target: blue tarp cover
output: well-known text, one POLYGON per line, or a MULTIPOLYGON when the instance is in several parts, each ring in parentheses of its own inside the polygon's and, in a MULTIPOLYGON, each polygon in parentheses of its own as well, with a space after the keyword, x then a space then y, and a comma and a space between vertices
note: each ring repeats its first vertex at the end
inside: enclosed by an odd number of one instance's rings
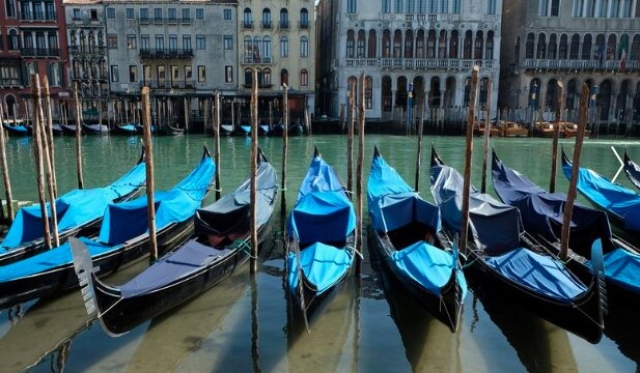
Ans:
MULTIPOLYGON (((4 282, 27 277, 56 268, 61 266, 72 265, 73 261, 70 244, 67 242, 62 245, 29 258, 0 267, 0 282, 4 282)), ((86 244, 92 257, 108 252, 117 251, 122 245, 111 246, 99 243, 84 237, 78 238, 86 244)))
POLYGON ((587 287, 572 276, 561 263, 549 257, 538 254, 523 248, 519 248, 495 257, 486 258, 486 262, 504 276, 535 292, 540 293, 564 303, 570 303, 574 299, 587 291, 587 287))
MULTIPOLYGON (((592 170, 580 167, 578 180, 577 189, 590 200, 601 208, 607 210, 620 217, 624 222, 624 228, 636 231, 640 231, 640 196, 633 191, 618 184, 615 184, 592 170)), ((566 177, 570 180, 572 167, 571 163, 563 163, 563 170, 566 177)))
POLYGON ((347 197, 338 177, 330 166, 318 156, 314 158, 306 176, 301 185, 296 204, 288 220, 288 230, 290 237, 297 237, 300 243, 331 242, 344 241, 349 234, 355 229, 356 221, 355 211, 351 202, 347 197))
POLYGON ((198 271, 221 258, 228 255, 232 252, 227 249, 219 250, 199 243, 194 239, 189 241, 177 250, 168 254, 163 257, 137 276, 125 284, 120 288, 123 298, 129 298, 155 290, 160 289, 182 278, 188 277, 191 274, 198 271))
MULTIPOLYGON (((205 156, 191 174, 167 192, 157 192, 155 196, 156 204, 156 224, 158 231, 171 223, 183 221, 194 215, 205 196, 215 172, 215 166, 210 156, 205 156)), ((123 245, 125 241, 148 231, 146 196, 142 196, 134 200, 118 204, 110 204, 102 224, 100 238, 107 237, 105 240, 100 239, 96 242, 88 238, 79 237, 88 246, 92 258, 100 254, 119 250, 123 245), (109 230, 122 230, 118 232, 109 232, 109 230)), ((23 260, 4 266, 0 266, 0 281, 7 281, 12 280, 46 271, 60 266, 73 265, 70 244, 66 243, 58 247, 23 260)))
POLYGON ((640 255, 618 248, 604 256, 604 260, 605 274, 608 280, 613 281, 637 293, 640 293, 640 255))
POLYGON ((438 207, 422 199, 402 178, 395 169, 389 166, 381 156, 375 156, 373 162, 367 183, 368 206, 374 228, 386 232, 402 227, 414 221, 418 221, 433 228, 436 232, 440 230, 440 213, 438 207))
MULTIPOLYGON (((58 218, 58 229, 60 233, 73 229, 102 217, 108 204, 121 197, 130 193, 145 183, 146 167, 144 161, 136 166, 115 182, 105 187, 81 190, 75 189, 56 199, 56 207, 58 218)), ((26 243, 44 236, 40 204, 21 208, 17 213, 14 221, 0 247, 0 253, 19 247, 26 243)), ((51 211, 47 203, 47 215, 50 219, 51 211)))
MULTIPOLYGON (((455 264, 451 254, 424 242, 418 242, 402 250, 392 253, 391 258, 396 268, 404 273, 406 277, 411 279, 439 297, 441 294, 441 288, 448 282, 455 264)), ((466 280, 462 271, 460 269, 457 274, 457 280, 462 290, 461 300, 465 298, 467 290, 466 280)))
MULTIPOLYGON (((320 243, 316 243, 299 252, 300 261, 304 275, 310 283, 316 286, 318 296, 319 295, 334 286, 349 270, 353 262, 353 255, 347 250, 320 243)), ((299 281, 298 272, 298 262, 296 254, 292 252, 288 257, 288 268, 290 268, 288 278, 290 289, 295 292, 298 286, 299 281)))
MULTIPOLYGON (((498 254, 506 252, 520 246, 520 236, 523 231, 520 214, 517 208, 505 204, 486 194, 482 194, 472 188, 469 203, 469 221, 472 238, 479 248, 490 254, 498 254)), ((459 233, 461 225, 462 198, 463 180, 461 176, 455 169, 444 165, 431 167, 431 190, 435 200, 440 206, 443 223, 459 233)))

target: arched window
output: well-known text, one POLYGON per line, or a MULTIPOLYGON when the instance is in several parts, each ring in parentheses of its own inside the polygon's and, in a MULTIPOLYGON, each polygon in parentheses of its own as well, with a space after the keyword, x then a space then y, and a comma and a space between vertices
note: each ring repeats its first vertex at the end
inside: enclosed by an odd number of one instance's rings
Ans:
POLYGON ((555 60, 557 56, 557 38, 556 34, 551 34, 549 38, 548 53, 548 58, 551 60, 555 60))
POLYGON ((20 47, 18 33, 15 29, 11 29, 13 30, 10 30, 8 36, 9 36, 8 43, 8 49, 11 50, 18 50, 20 47))
POLYGON ((243 15, 243 20, 244 26, 245 28, 249 28, 253 27, 253 23, 251 9, 249 8, 245 8, 243 15))
POLYGON ((631 53, 627 54, 629 59, 635 61, 639 60, 640 56, 640 34, 635 34, 637 35, 634 35, 631 47, 631 53))
POLYGON ((381 89, 382 108, 383 112, 392 112, 392 82, 391 77, 387 76, 383 76, 382 80, 381 89))
POLYGON ((303 28, 307 28, 309 27, 309 23, 308 12, 306 8, 302 8, 300 12, 300 27, 303 28))
POLYGON ((617 35, 615 34, 611 34, 608 36, 607 49, 607 54, 606 56, 607 60, 611 60, 615 59, 617 48, 617 35))
POLYGON ((527 35, 526 46, 525 55, 525 59, 533 59, 534 57, 535 36, 532 32, 527 35))
POLYGON ((416 42, 416 58, 419 59, 423 59, 425 58, 424 37, 424 31, 425 30, 421 29, 417 31, 416 42))
POLYGON ((478 30, 476 34, 476 36, 474 44, 474 59, 481 60, 483 57, 483 45, 484 41, 483 39, 484 35, 482 30, 478 30))
POLYGON ((271 86, 272 82, 271 71, 269 68, 265 68, 262 73, 262 77, 263 85, 267 86, 271 86))
POLYGON ((393 58, 401 58, 402 54, 401 55, 402 45, 402 34, 400 30, 396 30, 394 33, 393 48, 393 58))
POLYGON ((559 46, 558 57, 559 59, 564 60, 568 59, 568 37, 566 34, 562 34, 560 38, 560 42, 559 46))
POLYGON ((472 42, 473 36, 472 31, 468 30, 465 34, 464 45, 463 55, 463 59, 471 59, 472 57, 472 46, 473 48, 472 42))
POLYGON ((622 59, 622 54, 624 49, 626 55, 628 56, 629 50, 628 45, 629 47, 629 35, 627 34, 623 34, 620 39, 620 46, 619 44, 617 59, 622 59))
POLYGON ((308 58, 309 56, 309 44, 308 37, 306 36, 301 36, 300 41, 300 57, 303 58, 308 58))
POLYGON ((346 58, 354 58, 355 56, 355 40, 354 31, 352 30, 348 30, 347 35, 346 54, 346 58))
POLYGON ((404 58, 413 58, 413 31, 411 30, 407 30, 405 36, 405 49, 404 58))
POLYGON ((457 59, 458 57, 458 32, 457 30, 453 30, 449 41, 449 58, 452 59, 457 59))
POLYGON ((384 30, 383 33, 382 45, 383 51, 382 49, 383 58, 390 58, 391 56, 391 42, 390 31, 388 30, 384 30))
POLYGON ((280 12, 280 28, 287 29, 289 28, 288 11, 287 9, 283 8, 280 12))
POLYGON ((579 57, 580 36, 577 34, 573 34, 572 37, 571 41, 569 59, 573 60, 577 60, 580 56, 579 57))
POLYGON ((262 14, 262 27, 267 28, 271 28, 271 13, 269 8, 264 8, 262 14))
POLYGON ((360 58, 364 58, 365 56, 365 31, 361 29, 358 33, 357 48, 357 57, 360 58))
POLYGON ((494 59, 494 32, 492 31, 488 31, 487 36, 485 48, 485 54, 484 59, 490 60, 494 59))
POLYGON ((81 31, 80 32, 80 51, 83 53, 87 52, 86 51, 87 45, 86 35, 84 30, 83 30, 81 31))
POLYGON ((77 31, 74 30, 70 31, 70 47, 75 48, 77 48, 77 37, 76 32, 77 31))
POLYGON ((253 62, 256 63, 261 63, 262 61, 262 47, 261 49, 262 40, 259 36, 255 36, 253 40, 253 62))
POLYGON ((263 57, 268 58, 270 59, 271 55, 271 37, 269 36, 264 36, 263 39, 263 57))
POLYGON ((591 34, 585 34, 583 41, 582 50, 582 60, 590 60, 591 58, 592 42, 592 38, 591 34))
POLYGON ((300 85, 305 87, 309 85, 309 77, 308 70, 306 69, 302 69, 300 73, 300 85))
POLYGON ((546 49, 547 45, 546 40, 546 36, 544 33, 540 33, 538 36, 537 51, 537 59, 546 59, 546 49))
POLYGON ((446 57, 447 37, 447 31, 445 30, 441 30, 438 42, 438 58, 445 59, 446 57))
POLYGON ((365 79, 365 108, 367 109, 371 109, 372 107, 372 92, 373 80, 371 76, 367 76, 365 79))
POLYGON ((376 58, 377 56, 377 52, 376 48, 377 42, 376 31, 372 29, 369 32, 367 50, 367 57, 370 58, 376 58))
POLYGON ((435 52, 435 47, 436 37, 435 30, 429 30, 427 40, 427 58, 434 58, 436 57, 435 52))
POLYGON ((251 62, 253 58, 253 45, 252 38, 249 36, 245 36, 244 41, 245 61, 246 62, 251 62))
POLYGON ((280 41, 280 56, 281 58, 285 58, 288 57, 289 53, 288 39, 287 36, 281 36, 280 41))
POLYGON ((288 77, 288 73, 287 69, 282 69, 280 75, 281 84, 284 84, 289 85, 288 77))
POLYGON ((250 87, 252 86, 252 68, 247 68, 249 67, 245 68, 245 86, 250 87))

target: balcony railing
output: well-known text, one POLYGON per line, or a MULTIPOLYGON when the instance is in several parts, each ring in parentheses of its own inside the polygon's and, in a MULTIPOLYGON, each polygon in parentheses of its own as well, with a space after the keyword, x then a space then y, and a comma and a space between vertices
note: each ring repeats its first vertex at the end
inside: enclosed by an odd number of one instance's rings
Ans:
POLYGON ((309 22, 307 21, 301 21, 300 24, 300 29, 308 29, 309 27, 309 22))
POLYGON ((375 67, 387 69, 392 69, 443 70, 467 70, 477 65, 486 68, 493 68, 495 63, 494 60, 482 60, 442 59, 430 58, 432 59, 396 58, 346 58, 344 64, 347 67, 375 67))
POLYGON ((253 27, 253 22, 249 22, 245 21, 243 23, 243 28, 246 29, 252 29, 253 27))
POLYGON ((78 55, 94 55, 92 54, 104 55, 106 52, 106 47, 102 46, 96 46, 89 48, 90 47, 81 48, 77 45, 72 45, 68 47, 71 54, 78 55))
POLYGON ((72 73, 70 77, 71 80, 90 81, 107 81, 109 77, 107 73, 103 72, 104 73, 99 73, 93 76, 91 74, 87 73, 72 73))
POLYGON ((38 12, 28 13, 21 13, 21 15, 20 19, 23 21, 56 21, 56 16, 55 12, 48 12, 36 11, 38 12))
POLYGON ((271 56, 267 57, 259 56, 255 56, 245 55, 242 60, 244 64, 265 65, 270 65, 273 63, 273 59, 271 56))
POLYGON ((191 58, 194 56, 193 49, 140 49, 140 58, 165 58, 169 59, 174 58, 191 58))
POLYGON ((0 78, 0 86, 22 86, 24 85, 21 78, 0 78))
MULTIPOLYGON (((558 59, 525 59, 522 66, 526 69, 559 70, 610 70, 617 71, 620 67, 620 60, 606 60, 602 61, 596 60, 580 60, 558 59)), ((626 69, 636 71, 640 69, 640 62, 636 61, 626 61, 626 69)))
POLYGON ((289 22, 287 21, 280 21, 279 25, 280 29, 289 29, 289 22))
POLYGON ((189 79, 187 80, 151 80, 141 81, 139 84, 140 88, 147 86, 151 88, 157 88, 180 89, 195 89, 195 83, 193 79, 189 79))
POLYGON ((268 21, 270 22, 262 22, 262 28, 265 29, 271 29, 272 27, 272 22, 268 21))
POLYGON ((32 57, 59 57, 59 49, 55 48, 21 48, 21 56, 32 57))

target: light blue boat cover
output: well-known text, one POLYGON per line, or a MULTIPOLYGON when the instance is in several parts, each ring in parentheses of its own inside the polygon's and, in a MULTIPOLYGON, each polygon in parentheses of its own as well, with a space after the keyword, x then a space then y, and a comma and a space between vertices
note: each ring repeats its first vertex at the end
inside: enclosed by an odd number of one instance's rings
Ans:
MULTIPOLYGON (((206 195, 208 189, 215 172, 215 165, 208 154, 202 159, 197 167, 184 179, 170 190, 165 192, 159 192, 155 193, 156 223, 157 231, 162 229, 170 224, 180 222, 192 217, 206 195)), ((88 247, 92 258, 100 254, 117 251, 123 246, 124 242, 148 231, 146 195, 131 201, 117 204, 110 204, 102 223, 100 237, 97 241, 83 237, 79 237, 88 247)), ((66 243, 60 246, 23 260, 0 267, 0 281, 7 281, 29 276, 61 266, 73 266, 70 244, 66 243)))
POLYGON ((544 256, 523 248, 519 248, 501 255, 487 258, 486 262, 502 275, 537 293, 541 293, 558 301, 565 303, 571 303, 573 299, 580 296, 588 290, 586 286, 572 276, 561 263, 547 256, 544 256))
POLYGON ((304 179, 300 188, 296 204, 288 219, 288 231, 290 237, 297 237, 301 244, 320 242, 330 243, 331 242, 342 241, 355 229, 356 221, 355 211, 351 202, 347 197, 338 177, 333 170, 321 157, 317 156, 313 160, 304 179))
MULTIPOLYGON (((145 162, 141 162, 120 178, 108 186, 99 188, 87 189, 75 189, 56 199, 56 209, 58 221, 58 231, 62 233, 68 230, 73 229, 102 217, 108 204, 121 197, 130 193, 144 184, 146 177, 146 169, 145 162)), ((17 213, 14 221, 5 238, 0 245, 0 254, 11 250, 36 239, 42 238, 44 234, 43 229, 41 209, 39 203, 31 206, 21 208, 17 213)), ((51 216, 49 204, 47 204, 47 216, 51 216)))
MULTIPOLYGON (((302 250, 299 254, 302 270, 306 279, 315 286, 319 295, 331 288, 344 277, 351 267, 354 259, 353 254, 347 250, 318 242, 313 244, 302 250)), ((289 285, 292 292, 296 292, 299 284, 299 268, 296 254, 292 252, 287 257, 289 270, 288 279, 289 285)))
MULTIPOLYGON (((580 167, 578 175, 577 189, 590 200, 601 208, 605 210, 609 211, 618 216, 624 221, 624 228, 636 231, 640 231, 640 196, 633 191, 618 184, 613 183, 609 180, 592 170, 580 167)), ((563 162, 563 170, 566 177, 571 180, 572 164, 568 162, 563 162)))
MULTIPOLYGON (((420 222, 432 228, 436 231, 440 231, 440 211, 438 207, 422 199, 386 161, 379 155, 375 155, 373 160, 367 184, 368 206, 374 228, 384 232, 388 232, 416 221, 420 222)), ((391 253, 390 263, 407 278, 426 289, 437 296, 441 296, 441 288, 447 284, 456 265, 452 253, 443 250, 421 241, 391 253)), ((466 280, 461 269, 457 274, 457 280, 462 292, 461 300, 466 296, 467 288, 466 280)))
POLYGON ((187 277, 213 262, 230 254, 231 250, 226 249, 220 250, 202 244, 193 239, 175 251, 167 254, 131 280, 120 287, 121 294, 123 298, 130 298, 150 292, 156 289, 160 289, 174 282, 187 277))
MULTIPOLYGON (((605 275, 608 281, 612 281, 636 293, 640 293, 640 255, 628 251, 621 248, 618 248, 604 255, 604 259, 605 275)), ((591 262, 587 263, 591 266, 591 262)))
MULTIPOLYGON (((437 296, 441 296, 441 288, 446 285, 451 276, 451 273, 456 264, 452 255, 438 248, 421 241, 415 243, 401 251, 397 251, 391 254, 391 259, 397 269, 403 272, 407 278, 409 278, 418 284, 424 287, 437 296)), ((467 285, 465 277, 462 270, 458 270, 456 275, 459 286, 462 290, 461 299, 465 299, 467 292, 467 285)))
POLYGON ((118 126, 121 130, 126 132, 135 133, 137 132, 137 129, 135 124, 124 124, 118 126))

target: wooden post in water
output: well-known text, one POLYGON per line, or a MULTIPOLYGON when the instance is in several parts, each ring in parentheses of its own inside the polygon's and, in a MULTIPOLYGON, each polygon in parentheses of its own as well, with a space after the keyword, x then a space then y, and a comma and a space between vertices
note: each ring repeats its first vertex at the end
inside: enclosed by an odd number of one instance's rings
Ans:
POLYGON ((185 133, 188 134, 189 130, 189 116, 190 112, 189 107, 189 99, 186 97, 184 97, 183 101, 184 109, 183 107, 184 115, 184 119, 185 133))
MULTIPOLYGON (((40 204, 43 229, 43 235, 46 248, 51 250, 52 246, 48 214, 46 203, 44 170, 42 144, 42 138, 39 133, 41 124, 41 119, 39 115, 40 109, 40 98, 41 92, 39 78, 38 74, 31 74, 31 82, 34 111, 34 121, 32 125, 34 133, 34 155, 36 164, 37 176, 37 184, 38 196, 40 204)), ((51 202, 51 207, 54 208, 55 204, 51 202)), ((52 213, 55 217, 55 211, 52 208, 52 213)))
POLYGON ((576 199, 576 188, 578 180, 579 166, 583 142, 588 119, 588 109, 590 92, 586 83, 583 83, 580 99, 579 118, 575 144, 573 156, 571 178, 564 211, 561 235, 561 245, 560 260, 566 260, 568 252, 570 233, 570 227, 575 199, 576 199))
POLYGON ((555 120, 553 136, 552 145, 552 160, 550 180, 550 185, 549 189, 550 193, 554 193, 556 184, 558 146, 560 129, 561 113, 562 105, 563 83, 557 80, 557 90, 556 95, 557 99, 556 104, 556 116, 555 120))
POLYGON ((78 94, 78 82, 75 82, 73 90, 74 97, 75 111, 75 120, 76 126, 75 130, 76 144, 77 168, 78 185, 79 189, 83 189, 84 183, 83 183, 82 160, 81 141, 82 143, 81 134, 81 108, 79 99, 78 94))
POLYGON ((470 196, 472 160, 473 144, 473 129, 474 125, 477 100, 478 79, 479 73, 479 68, 476 64, 472 70, 470 101, 469 111, 467 119, 466 139, 465 163, 462 202, 462 215, 460 231, 460 241, 459 246, 460 250, 466 250, 467 246, 469 220, 470 196))
POLYGON ((353 171, 353 149, 354 133, 356 112, 355 103, 355 90, 357 89, 355 83, 352 83, 349 92, 349 113, 350 113, 347 143, 347 191, 352 193, 353 171))
MULTIPOLYGON (((12 192, 6 154, 5 132, 4 128, 0 128, 0 164, 1 164, 6 197, 7 205, 7 217, 9 225, 13 222, 14 214, 12 200, 13 202, 12 192)), ((3 115, 2 108, 0 104, 0 119, 3 115)), ((15 108, 14 111, 15 114, 15 108)))
POLYGON ((219 200, 221 196, 221 185, 220 174, 221 170, 220 163, 220 141, 221 109, 220 107, 221 103, 220 92, 216 90, 215 95, 215 99, 214 118, 213 129, 215 137, 215 153, 214 157, 216 167, 215 180, 215 199, 219 200))
MULTIPOLYGON (((422 112, 421 119, 418 124, 418 130, 417 137, 418 135, 417 150, 416 163, 415 186, 415 191, 419 193, 419 183, 421 171, 421 161, 422 141, 423 137, 424 115, 424 110, 425 106, 424 102, 425 100, 423 98, 422 112)), ((425 93, 426 95, 426 90, 425 93)))
MULTIPOLYGON (((356 204, 357 224, 356 250, 360 253, 363 253, 363 219, 363 168, 364 146, 365 116, 365 103, 364 99, 365 79, 364 70, 361 75, 359 92, 359 103, 358 107, 359 111, 358 123, 359 137, 358 151, 357 168, 356 204)), ((356 254, 356 273, 359 274, 361 269, 361 255, 356 254)))
MULTIPOLYGON (((203 117, 204 115, 203 122, 203 132, 206 136, 207 132, 207 126, 209 123, 210 117, 209 112, 210 114, 210 103, 208 98, 204 98, 204 110, 203 117)), ((218 166, 216 162, 216 164, 216 169, 218 166)))
POLYGON ((340 106, 339 118, 340 128, 341 126, 341 131, 343 134, 346 128, 346 120, 345 109, 345 105, 343 102, 340 106))
POLYGON ((257 271, 258 243, 257 226, 257 216, 256 185, 257 165, 258 143, 258 70, 254 67, 252 70, 252 83, 251 106, 251 164, 250 195, 250 219, 251 263, 251 273, 255 274, 257 271))
POLYGON ((141 116, 143 128, 143 140, 145 148, 146 176, 147 210, 148 215, 149 239, 150 263, 154 263, 158 260, 159 256, 157 244, 155 212, 154 189, 154 173, 153 148, 151 126, 150 88, 146 86, 142 88, 141 95, 142 111, 141 116))
POLYGON ((235 97, 231 102, 231 117, 232 131, 235 131, 237 127, 236 127, 235 108, 235 97))
POLYGON ((492 94, 492 90, 493 82, 489 78, 487 86, 487 97, 486 106, 487 104, 486 112, 484 138, 483 161, 482 170, 481 193, 486 193, 486 186, 487 168, 489 157, 490 136, 491 128, 491 116, 492 94))
POLYGON ((53 134, 52 109, 50 91, 48 77, 44 75, 44 93, 45 97, 44 106, 44 111, 46 119, 46 123, 43 128, 47 128, 46 135, 46 140, 48 147, 48 156, 51 167, 51 173, 53 193, 52 200, 56 200, 54 199, 57 198, 57 182, 55 168, 55 155, 53 143, 53 134))
MULTIPOLYGON (((288 89, 287 85, 283 83, 282 85, 283 95, 283 153, 282 162, 281 185, 282 192, 281 195, 281 216, 284 217, 286 216, 286 177, 287 167, 288 145, 288 136, 289 116, 288 93, 288 89)), ((285 219, 282 219, 284 225, 285 219)))

